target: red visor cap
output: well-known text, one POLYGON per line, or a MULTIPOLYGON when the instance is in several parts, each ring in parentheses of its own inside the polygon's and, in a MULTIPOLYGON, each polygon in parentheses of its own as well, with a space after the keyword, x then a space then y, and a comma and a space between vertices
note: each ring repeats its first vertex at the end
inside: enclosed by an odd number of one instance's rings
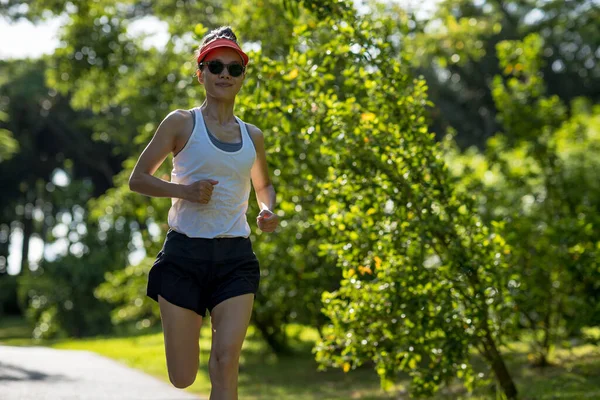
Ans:
POLYGON ((228 47, 233 49, 237 51, 243 60, 244 66, 248 64, 249 58, 236 43, 229 39, 221 38, 222 39, 217 39, 211 42, 204 47, 201 51, 197 59, 197 62, 200 63, 209 52, 217 48, 224 47, 228 47))

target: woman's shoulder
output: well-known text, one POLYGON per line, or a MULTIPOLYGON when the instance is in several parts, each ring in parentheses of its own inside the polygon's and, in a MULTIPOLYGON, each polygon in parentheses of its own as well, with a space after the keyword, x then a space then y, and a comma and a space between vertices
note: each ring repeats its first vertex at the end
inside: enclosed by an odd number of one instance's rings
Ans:
POLYGON ((254 125, 249 123, 245 123, 248 132, 252 137, 253 139, 257 138, 263 138, 263 133, 259 128, 254 125))
POLYGON ((245 123, 248 133, 251 139, 255 149, 259 154, 264 153, 264 137, 263 133, 259 128, 252 124, 245 123))
POLYGON ((194 115, 192 111, 193 110, 175 109, 166 116, 164 121, 168 121, 168 122, 173 124, 193 122, 194 115))
POLYGON ((188 132, 194 124, 194 114, 189 110, 177 109, 170 112, 165 118, 161 124, 168 128, 172 131, 179 132, 188 132))

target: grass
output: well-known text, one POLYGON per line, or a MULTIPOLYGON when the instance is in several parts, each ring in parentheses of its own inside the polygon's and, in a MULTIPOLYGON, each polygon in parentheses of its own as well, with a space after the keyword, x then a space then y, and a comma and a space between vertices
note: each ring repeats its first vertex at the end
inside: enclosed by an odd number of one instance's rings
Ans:
POLYGON ((17 343, 21 341, 25 344, 30 343, 31 329, 27 324, 23 318, 17 317, 5 316, 1 316, 0 323, 0 343, 3 342, 10 341, 13 343, 17 343))
MULTIPOLYGON (((378 378, 371 368, 362 368, 346 374, 338 370, 319 372, 309 350, 317 336, 315 331, 305 327, 291 326, 288 331, 296 338, 294 342, 298 352, 294 356, 282 357, 272 354, 251 326, 243 349, 240 370, 240 399, 248 400, 265 399, 287 399, 291 400, 328 399, 409 399, 404 388, 409 385, 406 377, 399 382, 392 393, 384 393, 379 387, 378 378)), ((555 366, 544 369, 530 367, 528 363, 528 345, 520 342, 510 346, 504 353, 522 398, 531 400, 560 399, 600 399, 600 347, 589 344, 555 351, 551 360, 555 366)), ((114 359, 166 381, 168 377, 165 363, 162 333, 156 332, 130 337, 105 337, 38 342, 27 339, 30 329, 21 319, 3 319, 0 325, 0 343, 12 345, 43 345, 55 348, 92 351, 114 359)), ((206 395, 211 391, 207 367, 211 330, 207 323, 202 329, 200 366, 196 381, 188 390, 195 393, 206 395)), ((457 384, 445 389, 434 398, 444 400, 457 399, 484 400, 496 398, 492 387, 479 388, 474 394, 468 394, 457 384)))

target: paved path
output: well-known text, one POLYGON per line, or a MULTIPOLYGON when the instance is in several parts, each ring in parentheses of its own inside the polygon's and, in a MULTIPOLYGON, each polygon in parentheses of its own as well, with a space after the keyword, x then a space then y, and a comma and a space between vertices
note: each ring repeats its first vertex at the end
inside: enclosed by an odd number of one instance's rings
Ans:
POLYGON ((0 346, 0 400, 200 400, 200 398, 182 390, 177 389, 162 381, 109 359, 87 351, 59 350, 41 347, 20 347, 0 346))

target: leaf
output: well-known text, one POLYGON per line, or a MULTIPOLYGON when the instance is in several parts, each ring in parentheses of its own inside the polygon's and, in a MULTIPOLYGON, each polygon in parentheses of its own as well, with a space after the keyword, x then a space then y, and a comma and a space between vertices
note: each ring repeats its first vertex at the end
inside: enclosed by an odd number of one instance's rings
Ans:
POLYGON ((358 269, 360 274, 362 275, 369 274, 369 275, 372 274, 372 271, 370 267, 368 266, 359 266, 358 269))
POLYGON ((375 120, 376 116, 374 113, 368 112, 366 113, 362 113, 361 116, 361 120, 365 122, 367 122, 375 120))
POLYGON ((409 368, 411 369, 415 369, 417 366, 417 362, 415 358, 411 358, 408 363, 409 368))
POLYGON ((376 269, 380 268, 382 263, 382 259, 380 257, 376 256, 374 258, 375 263, 375 267, 376 269))
POLYGON ((200 23, 197 23, 194 28, 194 32, 196 36, 201 37, 203 37, 207 32, 209 30, 200 23))

